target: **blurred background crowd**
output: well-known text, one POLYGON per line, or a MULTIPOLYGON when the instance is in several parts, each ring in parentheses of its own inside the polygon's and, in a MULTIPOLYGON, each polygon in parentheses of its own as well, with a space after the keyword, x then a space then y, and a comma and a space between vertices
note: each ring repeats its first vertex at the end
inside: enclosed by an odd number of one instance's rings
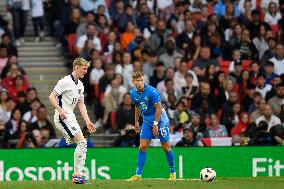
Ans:
MULTIPOLYGON (((28 16, 32 17, 35 41, 40 43, 46 34, 43 27, 48 27, 51 35, 56 41, 55 46, 66 59, 66 67, 72 66, 72 58, 83 57, 92 63, 87 75, 84 79, 86 101, 92 108, 92 113, 99 133, 107 134, 117 134, 111 146, 137 146, 139 137, 134 132, 134 108, 128 91, 132 88, 132 72, 139 71, 144 72, 146 82, 157 88, 160 93, 163 106, 166 110, 170 119, 171 145, 176 146, 254 145, 282 145, 284 136, 284 23, 284 0, 278 0, 80 0, 7 0, 6 6, 11 19, 0 17, 0 64, 1 82, 0 105, 0 146, 5 148, 20 147, 45 147, 49 140, 59 138, 53 128, 52 118, 48 118, 47 110, 38 97, 37 90, 29 85, 24 69, 18 61, 17 48, 25 43, 25 28, 28 16)), ((58 144, 62 147, 66 145, 63 139, 58 144)), ((90 138, 89 145, 94 147, 94 143, 90 138)))

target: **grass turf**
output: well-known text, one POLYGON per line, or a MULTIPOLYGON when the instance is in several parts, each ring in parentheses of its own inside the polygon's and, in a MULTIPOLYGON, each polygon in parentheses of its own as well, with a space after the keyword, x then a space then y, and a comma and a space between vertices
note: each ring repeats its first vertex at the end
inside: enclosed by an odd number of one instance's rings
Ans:
POLYGON ((175 182, 164 179, 145 179, 140 182, 128 182, 125 180, 91 180, 88 184, 84 185, 74 185, 69 181, 28 181, 0 182, 0 188, 3 189, 67 189, 73 188, 102 189, 164 189, 284 189, 284 177, 259 177, 257 178, 220 178, 215 182, 209 183, 205 183, 198 180, 179 180, 175 182))

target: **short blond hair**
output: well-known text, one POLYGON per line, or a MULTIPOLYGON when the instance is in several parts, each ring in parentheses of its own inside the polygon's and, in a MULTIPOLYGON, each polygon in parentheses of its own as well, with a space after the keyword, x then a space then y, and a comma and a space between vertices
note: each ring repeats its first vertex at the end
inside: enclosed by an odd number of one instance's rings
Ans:
POLYGON ((85 66, 90 67, 90 62, 86 60, 83 58, 76 58, 73 62, 73 68, 74 70, 75 66, 85 66))
POLYGON ((144 73, 140 72, 133 72, 132 74, 132 78, 133 80, 137 79, 141 77, 144 77, 144 73))

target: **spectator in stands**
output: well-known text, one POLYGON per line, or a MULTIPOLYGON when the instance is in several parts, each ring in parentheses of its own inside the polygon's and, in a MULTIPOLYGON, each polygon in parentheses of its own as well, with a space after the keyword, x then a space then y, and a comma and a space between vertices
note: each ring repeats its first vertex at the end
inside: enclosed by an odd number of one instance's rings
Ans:
POLYGON ((21 78, 18 78, 22 80, 22 83, 24 90, 27 90, 28 85, 28 81, 26 76, 25 75, 21 75, 21 73, 19 69, 19 66, 16 64, 12 64, 10 67, 9 72, 8 72, 6 77, 3 79, 2 83, 3 87, 7 89, 8 90, 14 88, 15 88, 15 86, 16 82, 15 82, 18 76, 21 76, 21 78))
POLYGON ((237 93, 233 91, 232 90, 229 94, 229 96, 228 100, 225 101, 222 106, 222 122, 224 125, 224 119, 227 118, 230 113, 232 113, 233 106, 234 104, 239 102, 239 97, 238 93, 237 93))
POLYGON ((232 129, 231 131, 231 135, 233 139, 232 138, 232 143, 241 143, 242 139, 243 136, 244 138, 244 133, 248 127, 249 123, 250 125, 249 115, 246 113, 242 113, 239 120, 236 124, 232 129))
POLYGON ((180 141, 182 137, 182 131, 180 128, 179 131, 176 127, 176 124, 174 120, 175 119, 170 119, 169 122, 170 127, 169 128, 170 141, 180 141))
POLYGON ((29 124, 27 122, 22 120, 20 123, 19 128, 19 140, 16 146, 16 148, 23 148, 24 146, 24 145, 28 131, 29 127, 29 124))
POLYGON ((190 99, 194 99, 193 98, 198 91, 198 87, 193 85, 193 75, 191 73, 187 73, 186 75, 185 73, 186 86, 183 86, 182 88, 183 96, 190 99))
POLYGON ((121 130, 121 135, 117 138, 115 140, 113 144, 113 146, 126 147, 133 147, 137 146, 137 141, 135 135, 136 137, 135 131, 135 127, 133 125, 128 124, 125 128, 121 130))
POLYGON ((48 120, 47 115, 47 110, 44 106, 40 106, 37 110, 37 119, 38 117, 37 121, 31 123, 30 127, 29 128, 30 131, 32 131, 36 129, 40 130, 40 132, 42 128, 45 127, 49 130, 49 134, 51 138, 55 138, 56 136, 55 131, 50 121, 48 120))
POLYGON ((30 110, 30 104, 27 102, 26 97, 26 93, 23 91, 19 91, 17 95, 17 103, 16 108, 20 109, 20 110, 22 114, 23 115, 30 110))
POLYGON ((198 87, 199 86, 198 79, 196 75, 193 71, 188 69, 188 67, 187 62, 183 59, 182 59, 178 68, 177 69, 176 73, 175 71, 174 79, 175 83, 175 87, 180 90, 181 88, 186 86, 186 83, 185 76, 188 72, 189 73, 193 76, 193 85, 198 87))
POLYGON ((232 107, 232 108, 229 113, 226 113, 226 117, 223 117, 223 122, 222 122, 225 126, 227 130, 229 135, 230 135, 231 131, 232 128, 235 127, 236 123, 238 123, 240 118, 240 116, 242 112, 242 108, 240 103, 234 103, 232 107))
POLYGON ((261 93, 263 99, 265 99, 265 97, 268 91, 269 92, 271 90, 272 86, 270 84, 266 84, 265 75, 260 73, 260 74, 257 75, 257 81, 255 91, 257 91, 261 93))
MULTIPOLYGON (((93 11, 94 13, 98 12, 99 7, 102 6, 105 8, 106 6, 106 2, 103 0, 94 1, 90 0, 81 0, 80 3, 80 7, 85 11, 83 12, 88 12, 93 11)), ((109 10, 105 10, 105 17, 106 15, 109 20, 110 17, 108 11, 109 10)))
POLYGON ((76 36, 79 37, 87 33, 87 25, 90 24, 94 24, 95 22, 95 15, 93 11, 88 11, 86 14, 85 18, 84 16, 83 22, 79 23, 79 24, 76 29, 76 36))
POLYGON ((31 14, 33 23, 34 33, 36 38, 35 39, 36 42, 39 42, 44 36, 44 12, 43 1, 41 0, 31 0, 31 14))
POLYGON ((201 124, 200 115, 197 113, 193 113, 191 116, 191 121, 186 127, 185 125, 186 129, 188 127, 191 129, 197 134, 197 138, 203 138, 204 132, 206 129, 205 125, 203 124, 201 124))
POLYGON ((79 57, 86 59, 89 59, 91 57, 91 53, 94 48, 93 41, 92 39, 87 39, 85 42, 84 46, 79 55, 79 57))
POLYGON ((183 131, 183 136, 181 140, 182 141, 180 141, 175 145, 178 147, 188 147, 186 146, 190 147, 203 146, 202 142, 196 137, 196 133, 192 130, 189 128, 184 128, 183 131))
POLYGON ((158 61, 156 65, 155 64, 155 69, 153 73, 153 75, 150 79, 150 85, 154 87, 157 87, 158 83, 159 83, 165 79, 165 66, 163 62, 162 61, 158 61))
POLYGON ((280 83, 276 85, 276 95, 269 100, 268 103, 272 108, 273 112, 273 114, 278 115, 280 114, 281 106, 281 105, 284 100, 284 83, 280 83))
POLYGON ((8 1, 8 8, 11 12, 13 17, 13 26, 14 34, 16 41, 16 46, 19 46, 25 42, 23 38, 24 37, 27 20, 28 16, 28 12, 30 9, 30 1, 28 0, 23 0, 21 1, 8 1))
POLYGON ((30 105, 32 101, 39 98, 38 95, 37 91, 35 87, 29 87, 27 93, 27 101, 30 105))
POLYGON ((266 39, 267 29, 265 25, 260 25, 259 28, 259 34, 254 38, 253 39, 253 43, 258 51, 259 59, 263 56, 264 52, 268 49, 268 43, 266 39))
POLYGON ((265 68, 266 83, 272 85, 273 85, 273 80, 276 75, 274 71, 274 63, 270 61, 268 61, 265 66, 264 68, 265 68))
POLYGON ((84 46, 86 40, 88 39, 92 39, 93 41, 93 48, 99 51, 99 53, 102 49, 101 43, 100 39, 96 36, 97 30, 95 25, 93 24, 88 24, 87 27, 87 33, 81 36, 78 36, 78 40, 76 45, 77 51, 77 52, 79 55, 82 50, 84 46))
POLYGON ((270 59, 269 60, 274 63, 274 68, 275 68, 274 72, 279 75, 283 74, 284 72, 284 45, 280 43, 279 42, 276 46, 275 55, 276 56, 270 59))
POLYGON ((276 96, 276 86, 280 83, 282 83, 281 77, 277 75, 275 75, 275 76, 272 82, 273 82, 272 85, 273 86, 271 90, 266 94, 265 100, 268 102, 269 100, 270 99, 275 96, 276 96))
POLYGON ((112 79, 113 79, 115 75, 114 74, 114 65, 112 64, 107 64, 105 67, 105 72, 104 77, 103 75, 99 81, 99 91, 100 93, 104 93, 106 88, 108 84, 110 84, 112 79))
POLYGON ((14 145, 10 145, 9 142, 9 140, 14 139, 19 139, 20 135, 19 137, 20 130, 19 129, 20 123, 22 119, 22 115, 20 111, 20 110, 15 108, 11 113, 11 117, 9 121, 5 124, 5 133, 4 140, 7 148, 8 147, 15 147, 14 145))
POLYGON ((274 2, 270 2, 268 6, 268 11, 265 15, 264 20, 265 22, 271 25, 277 25, 279 20, 281 19, 281 15, 279 11, 278 10, 277 4, 274 2))
POLYGON ((122 33, 121 38, 121 45, 124 50, 127 50, 128 46, 131 41, 135 39, 134 31, 135 27, 133 23, 130 20, 128 23, 127 21, 126 29, 124 33, 122 33))
POLYGON ((254 61, 250 64, 251 71, 250 72, 250 79, 252 83, 256 85, 257 81, 257 76, 258 74, 262 74, 262 70, 260 68, 260 64, 259 66, 258 62, 254 61))
POLYGON ((172 31, 166 28, 166 25, 164 21, 160 20, 159 20, 157 24, 157 27, 155 33, 152 34, 150 38, 150 42, 151 48, 152 50, 158 53, 158 55, 162 54, 165 50, 164 47, 168 37, 172 34, 172 31))
POLYGON ((92 65, 92 69, 90 75, 90 83, 93 87, 94 86, 98 84, 101 77, 103 77, 104 73, 104 70, 102 68, 102 61, 101 59, 97 59, 93 61, 92 65))
POLYGON ((8 57, 7 48, 5 45, 0 45, 0 73, 1 73, 3 69, 6 65, 8 61, 8 57))
POLYGON ((241 59, 245 60, 249 59, 250 60, 257 60, 259 56, 258 57, 258 52, 254 44, 251 42, 250 37, 250 31, 248 29, 244 29, 242 33, 241 39, 240 43, 235 46, 235 48, 240 49, 241 53, 241 59))
POLYGON ((27 112, 23 115, 23 120, 27 121, 28 123, 32 123, 38 120, 37 114, 38 112, 38 108, 42 105, 39 99, 35 99, 32 101, 31 102, 30 106, 31 110, 27 112))
POLYGON ((260 63, 261 67, 263 68, 268 61, 275 56, 276 46, 276 41, 274 37, 268 37, 267 41, 268 47, 268 48, 263 54, 261 58, 260 63))
POLYGON ((211 123, 209 128, 207 128, 204 134, 204 138, 212 138, 223 137, 227 137, 228 135, 228 134, 227 130, 225 126, 220 124, 219 121, 218 115, 216 114, 211 114, 210 119, 211 119, 211 123))
POLYGON ((18 53, 16 46, 12 43, 10 35, 7 33, 6 33, 2 35, 1 39, 1 43, 0 45, 4 45, 7 49, 7 54, 8 56, 12 55, 16 55, 17 57, 18 53))
POLYGON ((207 100, 209 104, 209 106, 213 108, 215 111, 216 105, 216 100, 215 100, 213 95, 210 92, 211 85, 207 82, 201 82, 200 86, 200 90, 199 91, 194 97, 192 100, 192 110, 197 110, 199 108, 202 101, 203 100, 207 100))
POLYGON ((27 92, 28 86, 26 82, 25 81, 25 77, 24 79, 22 75, 18 75, 13 79, 11 84, 13 84, 7 87, 7 88, 9 95, 9 96, 13 98, 16 103, 17 100, 17 96, 18 92, 22 91, 27 92))
POLYGON ((105 109, 104 110, 103 124, 106 124, 108 120, 109 116, 109 114, 113 111, 115 111, 119 104, 122 102, 123 96, 127 91, 127 90, 123 85, 123 79, 122 75, 118 74, 117 73, 111 82, 111 84, 106 87, 105 96, 104 100, 103 101, 105 109))
POLYGON ((134 110, 132 104, 131 98, 129 93, 125 93, 123 96, 123 98, 122 102, 119 107, 118 107, 116 111, 117 129, 120 130, 124 129, 125 128, 127 124, 134 125, 134 110))
POLYGON ((5 125, 4 121, 0 119, 0 148, 3 148, 4 147, 4 143, 5 129, 5 125))
MULTIPOLYGON (((174 68, 170 67, 167 69, 166 70, 165 74, 165 78, 162 82, 161 80, 157 85, 157 88, 161 95, 166 89, 165 84, 165 79, 175 79, 174 78, 175 75, 174 68)), ((177 89, 179 88, 175 85, 174 88, 177 89)))
MULTIPOLYGON (((194 25, 192 21, 193 20, 185 20, 184 22, 185 28, 182 33, 179 34, 176 39, 176 43, 177 47, 185 53, 189 53, 190 51, 189 49, 193 47, 193 43, 194 29, 195 31, 194 25)), ((189 56, 192 57, 193 55, 189 56)))
POLYGON ((221 108, 225 102, 229 100, 230 94, 231 92, 235 92, 237 93, 236 89, 235 91, 235 86, 232 80, 228 79, 224 81, 223 85, 223 89, 222 89, 219 91, 216 99, 218 103, 218 107, 221 108))
POLYGON ((159 58, 160 61, 164 62, 165 66, 165 68, 172 67, 174 67, 173 62, 174 64, 174 59, 177 57, 182 57, 182 53, 181 55, 175 48, 175 43, 174 39, 170 38, 168 39, 167 39, 164 46, 165 50, 165 52, 160 55, 159 58))
POLYGON ((253 110, 250 114, 250 118, 251 122, 253 122, 259 117, 263 115, 266 103, 266 101, 265 100, 261 98, 261 94, 257 92, 255 92, 254 97, 254 101, 259 98, 260 99, 257 104, 252 104, 249 110, 253 110), (254 106, 255 108, 253 109, 252 107, 254 106))
POLYGON ((216 70, 220 69, 219 68, 219 65, 216 59, 212 59, 210 58, 211 54, 210 52, 210 48, 206 46, 203 46, 200 51, 200 58, 194 61, 192 67, 193 71, 195 72, 198 77, 203 77, 205 74, 206 68, 210 65, 212 64, 216 66, 216 70))
POLYGON ((178 101, 176 106, 177 106, 175 111, 173 113, 173 117, 177 126, 182 127, 187 124, 188 124, 190 120, 190 116, 189 113, 188 113, 185 105, 184 102, 180 101, 178 101))
POLYGON ((13 64, 18 65, 18 68, 20 72, 18 73, 22 75, 26 75, 26 74, 25 70, 20 66, 22 65, 19 65, 18 61, 18 57, 15 55, 11 55, 8 60, 7 64, 6 65, 3 69, 1 74, 1 78, 5 78, 8 74, 10 70, 11 65, 13 64))
POLYGON ((10 98, 8 97, 5 102, 6 102, 5 105, 6 106, 2 106, 1 104, 0 113, 0 119, 2 119, 6 124, 10 119, 12 110, 15 108, 15 103, 12 98, 10 98))
POLYGON ((243 99, 242 102, 244 109, 245 112, 248 112, 249 108, 254 102, 253 98, 255 91, 255 85, 251 83, 248 83, 246 87, 246 92, 247 90, 246 94, 243 99))
POLYGON ((143 72, 144 74, 149 76, 149 77, 153 76, 153 72, 156 64, 157 62, 158 57, 155 55, 157 54, 152 52, 148 49, 143 49, 141 52, 142 58, 141 56, 141 60, 143 67, 143 72))
POLYGON ((261 122, 259 121, 266 121, 268 123, 268 127, 267 131, 269 131, 272 127, 276 125, 281 124, 281 120, 276 116, 273 113, 271 105, 267 104, 266 103, 264 110, 264 114, 256 119, 255 122, 257 125, 261 122))
POLYGON ((165 102, 168 98, 168 95, 171 94, 175 95, 178 100, 182 95, 181 91, 174 88, 174 80, 169 78, 166 78, 165 81, 165 86, 166 90, 165 91, 161 93, 161 97, 165 102))
MULTIPOLYGON (((78 29, 81 19, 81 14, 80 9, 76 8, 73 8, 70 17, 67 22, 65 27, 64 28, 64 33, 66 40, 70 34, 75 34, 77 31, 77 27, 78 29)), ((81 35, 77 35, 78 39, 81 35)), ((86 33, 82 32, 82 36, 83 35, 86 33)), ((85 27, 87 26, 85 25, 84 25, 85 27)))
POLYGON ((242 36, 242 32, 243 30, 242 25, 237 23, 237 25, 236 23, 233 27, 233 32, 231 37, 228 42, 228 48, 233 48, 238 44, 240 43, 242 36))
MULTIPOLYGON (((238 89, 236 90, 240 95, 240 100, 242 101, 246 96, 248 92, 248 86, 252 84, 250 80, 250 75, 249 71, 245 69, 241 73, 240 78, 237 82, 235 86, 238 89)), ((250 89, 252 89, 251 87, 250 89)), ((255 89, 255 86, 254 87, 255 89)))
POLYGON ((144 29, 143 34, 144 39, 148 42, 146 43, 150 43, 150 41, 151 35, 155 33, 157 26, 157 17, 155 13, 150 13, 149 16, 149 22, 146 28, 144 29))

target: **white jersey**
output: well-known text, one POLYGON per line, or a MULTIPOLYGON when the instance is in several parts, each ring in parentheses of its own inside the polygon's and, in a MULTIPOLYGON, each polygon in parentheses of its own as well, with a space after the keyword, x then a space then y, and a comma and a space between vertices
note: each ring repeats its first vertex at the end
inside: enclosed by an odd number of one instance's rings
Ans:
POLYGON ((63 120, 59 117, 59 113, 56 109, 55 112, 54 118, 55 126, 55 127, 59 129, 63 134, 68 144, 72 143, 72 140, 77 133, 82 131, 81 130, 79 125, 77 122, 75 115, 73 111, 77 104, 79 100, 84 98, 84 88, 83 84, 79 79, 77 83, 72 75, 68 75, 58 81, 57 85, 55 86, 54 91, 58 96, 57 97, 59 106, 66 112, 67 112, 67 118, 63 120))
POLYGON ((79 79, 77 83, 72 75, 67 75, 69 76, 66 76, 60 80, 58 82, 54 89, 54 91, 58 96, 58 100, 59 106, 63 109, 68 113, 73 113, 73 111, 77 104, 79 99, 83 99, 84 97, 84 88, 83 84, 79 79))

